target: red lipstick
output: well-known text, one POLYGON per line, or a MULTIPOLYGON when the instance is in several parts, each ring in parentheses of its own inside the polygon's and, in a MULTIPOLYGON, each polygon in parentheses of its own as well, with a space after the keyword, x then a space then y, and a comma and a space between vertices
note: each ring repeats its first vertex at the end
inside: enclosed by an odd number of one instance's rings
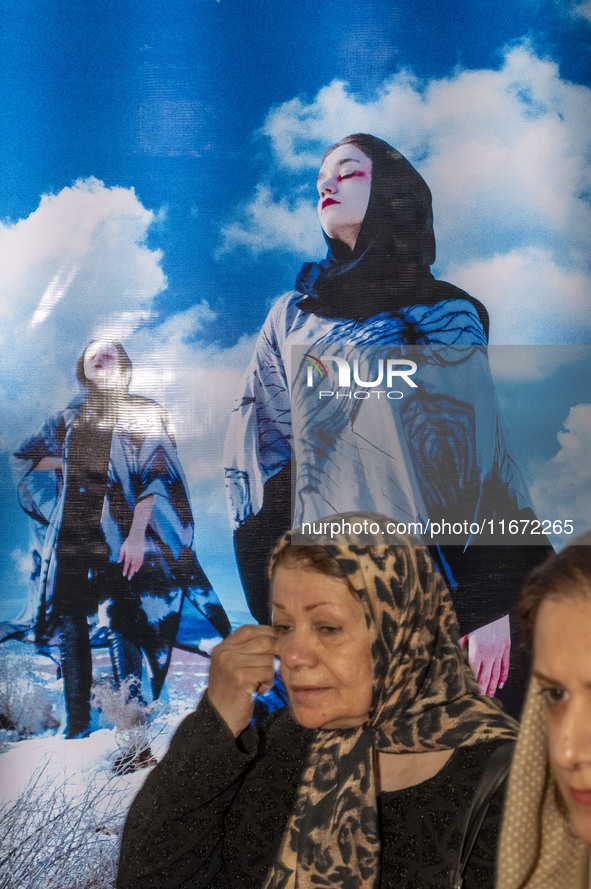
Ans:
POLYGON ((321 208, 324 209, 329 205, 339 203, 339 202, 331 198, 326 197, 322 202, 321 208))

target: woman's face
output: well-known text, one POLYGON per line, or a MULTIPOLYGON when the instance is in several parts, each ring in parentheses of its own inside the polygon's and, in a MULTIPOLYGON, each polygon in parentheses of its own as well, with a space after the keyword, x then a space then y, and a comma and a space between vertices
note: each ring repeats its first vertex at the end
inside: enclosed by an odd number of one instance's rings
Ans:
POLYGON ((534 674, 541 686, 547 714, 550 765, 575 831, 586 843, 591 843, 591 644, 591 599, 546 599, 540 607, 536 620, 534 636, 534 674))
POLYGON ((280 567, 276 571, 272 584, 273 625, 277 631, 281 673, 296 720, 307 728, 345 728, 359 726, 367 720, 372 700, 372 663, 370 639, 362 605, 353 595, 344 581, 303 567, 280 567))
POLYGON ((87 380, 101 391, 115 387, 121 375, 120 370, 119 353, 113 344, 97 341, 90 344, 85 351, 83 364, 84 368, 84 374, 87 380))
POLYGON ((372 162, 359 147, 353 144, 345 144, 334 149, 325 159, 320 170, 317 183, 319 193, 318 212, 322 228, 329 238, 340 240, 353 250, 355 246, 367 209, 371 190, 372 170, 372 162))

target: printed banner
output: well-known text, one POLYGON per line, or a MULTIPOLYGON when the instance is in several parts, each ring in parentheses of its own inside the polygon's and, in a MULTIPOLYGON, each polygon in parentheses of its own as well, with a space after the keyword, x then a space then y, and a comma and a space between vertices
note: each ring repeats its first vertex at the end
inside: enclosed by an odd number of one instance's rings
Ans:
MULTIPOLYGON (((585 66, 590 16, 586 3, 435 4, 429 0, 347 3, 202 0, 80 2, 9 0, 2 14, 0 258, 0 400, 3 421, 0 439, 0 795, 2 883, 6 889, 113 888, 122 826, 130 803, 207 687, 211 652, 233 629, 270 621, 266 560, 278 536, 294 522, 315 542, 329 542, 347 528, 317 523, 349 511, 377 514, 424 542, 448 584, 467 651, 471 635, 495 625, 510 656, 505 703, 517 713, 528 677, 508 617, 528 568, 591 529, 589 178, 591 93, 585 66), (351 133, 370 138, 327 162, 326 150, 351 133), (342 182, 354 184, 353 217, 338 221, 342 182)), ((256 712, 286 704, 285 691, 278 682, 256 712)))

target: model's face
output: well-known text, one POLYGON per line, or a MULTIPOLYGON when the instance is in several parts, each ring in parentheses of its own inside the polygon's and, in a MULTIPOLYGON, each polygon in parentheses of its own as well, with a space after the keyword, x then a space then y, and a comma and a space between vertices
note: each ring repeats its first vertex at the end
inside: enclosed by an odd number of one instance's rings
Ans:
POLYGON ((370 639, 362 605, 352 594, 344 581, 304 568, 279 566, 272 582, 273 625, 277 631, 282 676, 296 720, 307 728, 345 728, 359 726, 367 720, 372 700, 372 664, 370 639))
POLYGON ((571 819, 573 829, 586 843, 591 843, 591 644, 591 601, 584 599, 544 600, 539 610, 535 626, 534 643, 534 674, 542 687, 542 694, 546 707, 548 725, 550 766, 571 819))
POLYGON ((367 209, 371 190, 372 170, 372 162, 362 150, 353 144, 346 144, 335 149, 325 158, 319 173, 317 187, 319 192, 318 213, 322 227, 328 237, 342 241, 353 249, 356 243, 367 209))
POLYGON ((112 344, 95 341, 88 346, 84 354, 84 375, 96 388, 103 390, 116 386, 120 378, 119 356, 116 347, 112 344))

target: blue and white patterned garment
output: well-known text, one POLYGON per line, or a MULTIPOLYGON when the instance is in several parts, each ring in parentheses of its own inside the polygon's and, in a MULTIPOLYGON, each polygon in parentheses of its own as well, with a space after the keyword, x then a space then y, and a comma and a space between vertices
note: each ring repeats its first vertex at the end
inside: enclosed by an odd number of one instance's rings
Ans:
MULTIPOLYGON (((529 505, 524 481, 508 455, 486 353, 486 337, 475 307, 465 299, 445 299, 430 306, 416 305, 361 321, 327 318, 303 312, 297 305, 303 297, 298 292, 282 297, 273 307, 258 338, 253 358, 242 380, 227 434, 225 461, 231 520, 235 528, 262 508, 264 483, 295 457, 294 526, 338 512, 357 510, 387 514, 403 521, 435 519, 434 510, 470 520, 477 514, 483 486, 488 481, 502 479, 507 494, 515 497, 517 509, 529 505), (325 379, 311 391, 306 385, 308 363, 292 368, 292 362, 310 354, 317 358, 330 352, 350 358, 369 354, 368 363, 377 355, 416 358, 418 390, 404 389, 404 399, 343 397, 318 398, 319 389, 337 391, 336 380, 325 379)), ((370 366, 359 378, 369 380, 376 377, 370 366)))
MULTIPOLYGON (((153 494, 152 514, 145 535, 144 563, 129 585, 130 593, 137 603, 137 625, 143 628, 140 643, 152 667, 154 688, 162 683, 177 629, 180 612, 185 596, 223 633, 229 631, 229 624, 217 597, 192 551, 193 519, 183 472, 165 412, 159 404, 149 399, 131 395, 120 399, 112 434, 105 493, 100 524, 113 570, 123 571, 116 563, 137 502, 153 494)), ((14 624, 35 626, 37 643, 42 646, 55 642, 56 616, 52 609, 58 558, 58 542, 68 482, 69 442, 75 422, 84 408, 85 397, 77 397, 62 411, 50 418, 39 432, 24 443, 15 456, 20 480, 18 490, 21 506, 33 520, 34 533, 31 593, 26 611, 14 624), (34 467, 45 457, 59 457, 62 462, 62 471, 35 471, 34 467)), ((94 638, 100 640, 101 630, 109 627, 112 602, 108 598, 102 601, 94 618, 94 638)))

